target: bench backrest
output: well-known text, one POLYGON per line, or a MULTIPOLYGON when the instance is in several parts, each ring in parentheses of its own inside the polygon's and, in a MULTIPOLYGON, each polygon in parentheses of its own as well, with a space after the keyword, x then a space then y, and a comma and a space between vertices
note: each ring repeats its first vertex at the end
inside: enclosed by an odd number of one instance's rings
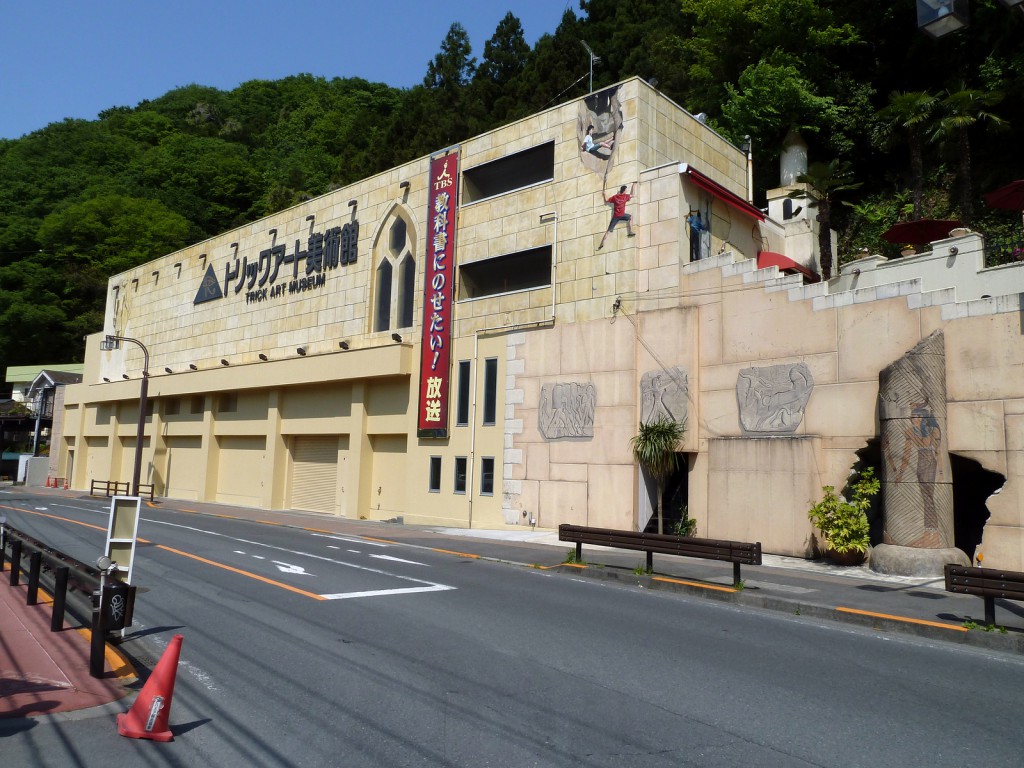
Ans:
POLYGON ((986 597, 998 597, 1016 600, 1024 600, 1024 573, 996 569, 947 564, 944 568, 946 590, 955 593, 970 594, 986 597))
POLYGON ((559 539, 563 541, 653 552, 660 554, 670 554, 754 565, 762 565, 761 542, 744 542, 679 536, 672 534, 658 534, 588 527, 564 524, 559 526, 559 539))

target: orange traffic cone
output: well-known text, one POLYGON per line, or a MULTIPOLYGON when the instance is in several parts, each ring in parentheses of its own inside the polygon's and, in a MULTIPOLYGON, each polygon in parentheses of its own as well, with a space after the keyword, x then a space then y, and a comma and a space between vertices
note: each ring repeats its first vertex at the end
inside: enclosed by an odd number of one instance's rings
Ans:
POLYGON ((50 476, 48 476, 46 480, 45 487, 49 488, 52 487, 51 480, 50 476))
POLYGON ((147 739, 162 742, 172 741, 173 735, 168 727, 169 713, 172 701, 176 673, 183 636, 179 634, 173 637, 129 712, 117 715, 117 728, 119 734, 130 738, 147 739))

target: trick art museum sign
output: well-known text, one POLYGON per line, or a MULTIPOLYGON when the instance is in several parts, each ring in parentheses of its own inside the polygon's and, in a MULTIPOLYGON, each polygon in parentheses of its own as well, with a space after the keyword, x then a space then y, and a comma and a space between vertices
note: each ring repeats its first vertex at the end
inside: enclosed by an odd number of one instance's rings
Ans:
POLYGON ((274 245, 261 251, 251 262, 247 255, 239 259, 237 255, 226 258, 222 282, 212 262, 208 267, 193 302, 196 305, 230 296, 244 295, 245 304, 256 304, 277 299, 284 296, 319 289, 325 286, 327 273, 339 267, 356 263, 359 228, 359 222, 354 220, 344 225, 331 228, 321 233, 313 233, 307 239, 304 248, 301 239, 295 239, 291 250, 284 244, 274 245))

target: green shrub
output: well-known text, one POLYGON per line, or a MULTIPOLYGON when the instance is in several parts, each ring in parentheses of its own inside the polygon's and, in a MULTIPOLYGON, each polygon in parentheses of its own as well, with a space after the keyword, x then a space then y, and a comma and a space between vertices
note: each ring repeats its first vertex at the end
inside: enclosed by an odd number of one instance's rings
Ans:
POLYGON ((874 475, 874 469, 869 467, 862 472, 852 486, 852 501, 847 501, 841 496, 836 494, 834 486, 823 486, 824 498, 813 506, 808 513, 809 520, 822 532, 830 548, 835 552, 841 554, 853 551, 865 553, 870 543, 870 530, 866 512, 870 508, 872 497, 876 495, 880 488, 880 482, 874 475))

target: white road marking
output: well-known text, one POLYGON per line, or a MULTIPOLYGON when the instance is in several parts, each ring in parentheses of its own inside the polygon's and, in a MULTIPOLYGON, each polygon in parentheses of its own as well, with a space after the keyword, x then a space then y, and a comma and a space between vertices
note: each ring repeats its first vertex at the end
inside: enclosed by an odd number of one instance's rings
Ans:
POLYGON ((430 567, 427 564, 391 556, 385 555, 374 554, 369 556, 375 559, 385 560, 427 567, 430 567))
POLYGON ((385 590, 377 590, 358 592, 330 594, 319 595, 324 599, 333 600, 394 595, 418 593, 451 590, 456 588, 454 587, 439 584, 429 587, 385 590))
POLYGON ((337 535, 330 535, 326 534, 312 533, 312 536, 320 538, 326 538, 334 540, 348 542, 358 544, 365 546, 371 546, 385 548, 389 547, 391 545, 381 542, 377 542, 356 538, 337 535))
MULTIPOLYGON (((373 573, 397 580, 423 585, 423 587, 411 588, 415 592, 443 591, 457 589, 455 587, 397 574, 382 570, 310 553, 293 550, 283 547, 230 536, 189 526, 151 519, 145 519, 149 523, 187 530, 257 547, 262 547, 295 555, 322 561, 366 572, 373 573)), ((347 595, 358 596, 409 592, 410 589, 398 590, 379 590, 372 593, 340 593, 336 595, 322 595, 327 599, 342 599, 347 595)))
POLYGON ((303 575, 313 575, 306 572, 303 567, 277 561, 270 561, 281 571, 287 573, 291 573, 303 575))

